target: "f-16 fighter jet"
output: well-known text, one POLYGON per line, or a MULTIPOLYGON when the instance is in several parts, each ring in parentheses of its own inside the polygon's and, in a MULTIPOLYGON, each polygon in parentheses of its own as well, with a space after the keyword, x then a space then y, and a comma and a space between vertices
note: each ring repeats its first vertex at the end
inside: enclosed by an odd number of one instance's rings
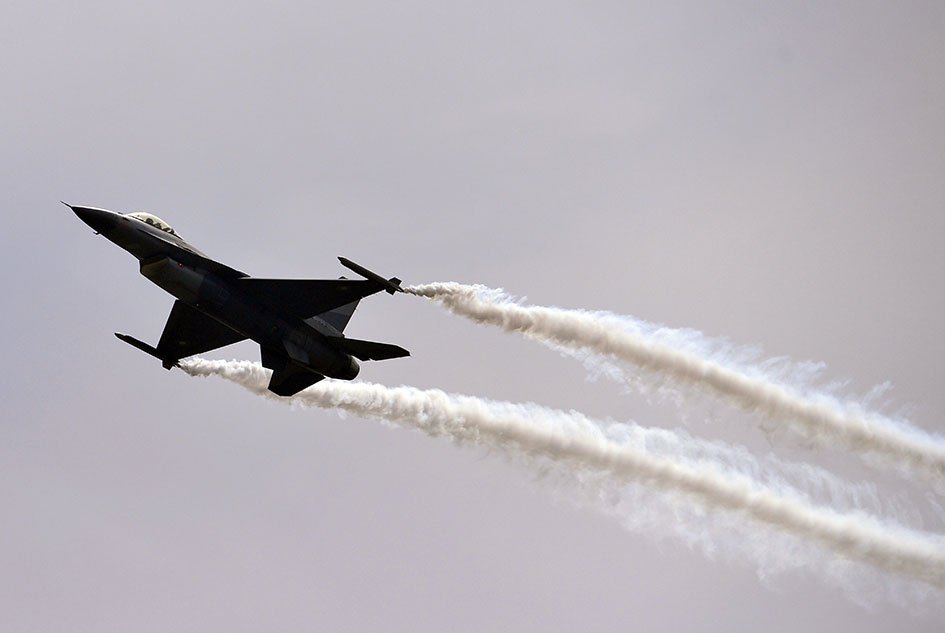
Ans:
POLYGON ((402 292, 399 278, 384 278, 340 256, 340 263, 366 279, 308 280, 255 278, 211 259, 185 241, 172 227, 156 216, 146 213, 123 213, 66 204, 92 229, 137 257, 144 276, 177 298, 156 348, 125 334, 115 333, 118 338, 159 359, 167 370, 177 365, 181 359, 251 338, 260 345, 262 365, 274 371, 268 389, 279 396, 289 396, 327 377, 351 381, 361 370, 357 361, 380 360, 409 356, 409 352, 399 346, 344 337, 343 332, 360 300, 379 291, 402 292))

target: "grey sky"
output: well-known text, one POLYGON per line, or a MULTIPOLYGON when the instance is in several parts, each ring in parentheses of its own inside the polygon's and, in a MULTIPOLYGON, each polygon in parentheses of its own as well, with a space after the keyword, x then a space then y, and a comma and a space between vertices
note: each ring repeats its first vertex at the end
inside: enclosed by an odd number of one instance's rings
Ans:
MULTIPOLYGON (((922 428, 945 433, 942 379, 945 248, 945 4, 841 2, 766 6, 756 3, 299 3, 62 4, 15 1, 0 9, 2 184, 7 200, 0 278, 6 291, 0 437, 0 628, 6 631, 327 630, 749 631, 940 630, 941 620, 914 617, 885 601, 867 612, 811 574, 790 573, 762 581, 753 567, 710 560, 678 543, 627 533, 613 520, 557 502, 547 487, 499 459, 365 421, 271 405, 221 381, 191 379, 114 340, 116 329, 153 342, 159 335, 172 299, 140 276, 132 258, 90 231, 56 201, 157 213, 208 255, 258 276, 327 277, 344 273, 333 258, 340 254, 412 283, 450 279, 501 286, 536 303, 606 309, 763 346, 767 354, 828 362, 827 379, 851 379, 854 393, 890 379, 895 402, 922 428)), ((384 296, 365 301, 348 329, 355 337, 395 342, 413 351, 412 359, 365 365, 364 380, 438 388, 671 427, 684 424, 681 412, 585 379, 585 369, 534 344, 468 324, 417 298, 384 296)), ((743 416, 716 407, 686 411, 689 431, 803 461, 922 500, 929 491, 833 451, 799 447, 783 433, 770 440, 743 416)), ((258 349, 244 343, 218 356, 258 359, 258 349)))

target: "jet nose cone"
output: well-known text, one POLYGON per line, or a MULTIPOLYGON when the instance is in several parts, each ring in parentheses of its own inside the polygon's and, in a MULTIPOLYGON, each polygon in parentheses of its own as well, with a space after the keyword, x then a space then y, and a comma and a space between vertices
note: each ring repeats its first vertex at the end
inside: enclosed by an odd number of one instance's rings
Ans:
POLYGON ((78 217, 98 233, 106 234, 112 229, 115 224, 118 214, 106 210, 68 205, 78 217))

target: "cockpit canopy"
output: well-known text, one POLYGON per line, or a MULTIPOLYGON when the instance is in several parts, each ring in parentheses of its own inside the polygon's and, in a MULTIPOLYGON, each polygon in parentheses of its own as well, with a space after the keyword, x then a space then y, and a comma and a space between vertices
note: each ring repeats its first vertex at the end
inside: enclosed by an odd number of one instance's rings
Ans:
POLYGON ((158 217, 149 213, 143 212, 128 213, 128 217, 132 217, 144 222, 172 235, 179 237, 179 236, 170 225, 158 217))

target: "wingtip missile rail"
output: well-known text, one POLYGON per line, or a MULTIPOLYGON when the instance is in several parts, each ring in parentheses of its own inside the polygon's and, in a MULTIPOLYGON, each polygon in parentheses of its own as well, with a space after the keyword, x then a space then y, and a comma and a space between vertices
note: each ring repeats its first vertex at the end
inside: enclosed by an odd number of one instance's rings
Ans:
POLYGON ((164 356, 154 347, 129 335, 116 332, 115 336, 119 339, 148 354, 162 361, 163 368, 170 370, 173 367, 180 367, 178 359, 171 359, 164 356))
POLYGON ((339 256, 338 259, 342 265, 365 278, 378 284, 387 292, 392 295, 398 292, 405 292, 401 286, 401 280, 395 277, 387 279, 344 257, 339 256))

